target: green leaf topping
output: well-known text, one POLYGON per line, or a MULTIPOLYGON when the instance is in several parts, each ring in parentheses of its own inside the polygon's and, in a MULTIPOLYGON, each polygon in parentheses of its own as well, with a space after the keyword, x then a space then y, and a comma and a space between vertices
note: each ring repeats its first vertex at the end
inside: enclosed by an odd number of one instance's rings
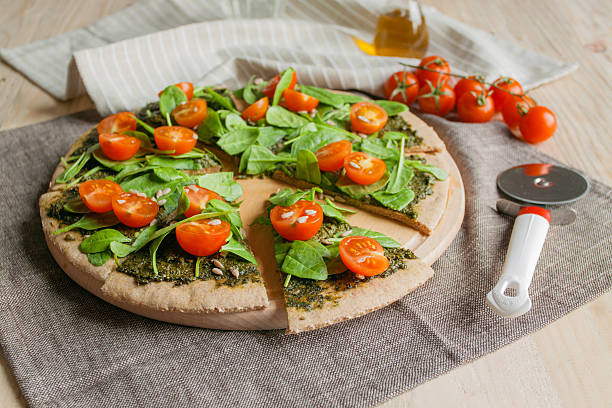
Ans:
POLYGON ((294 241, 284 259, 281 269, 284 273, 302 278, 318 280, 325 280, 328 276, 327 268, 322 256, 314 247, 302 241, 294 241))
POLYGON ((111 242, 117 241, 118 242, 128 242, 131 240, 115 229, 105 229, 96 232, 82 241, 79 248, 83 253, 93 253, 105 251, 110 246, 111 242))

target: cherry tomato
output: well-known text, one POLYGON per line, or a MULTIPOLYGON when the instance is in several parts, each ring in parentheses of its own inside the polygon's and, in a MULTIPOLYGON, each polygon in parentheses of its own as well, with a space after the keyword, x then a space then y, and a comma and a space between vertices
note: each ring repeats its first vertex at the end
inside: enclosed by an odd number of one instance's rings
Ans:
POLYGON ((109 116, 100 121, 97 127, 98 134, 107 133, 120 133, 126 131, 132 131, 136 130, 137 126, 137 122, 134 116, 131 112, 121 112, 109 116))
POLYGON ((440 116, 444 116, 452 110, 455 104, 455 94, 452 88, 445 83, 440 84, 434 87, 432 83, 429 82, 419 90, 419 95, 417 98, 420 110, 426 113, 434 114, 440 116))
POLYGON ((551 169, 553 166, 552 164, 542 163, 538 163, 534 164, 530 164, 520 165, 523 169, 525 174, 532 177, 544 176, 549 174, 551 169))
POLYGON ((201 99, 194 99, 179 105, 173 110, 172 115, 178 124, 185 127, 192 128, 199 126, 202 121, 206 118, 207 112, 207 104, 205 100, 201 99))
POLYGON ((527 114, 520 119, 519 126, 522 136, 527 143, 538 143, 548 139, 554 134, 557 126, 557 121, 553 112, 549 109, 543 106, 536 106, 531 108, 527 114))
POLYGON ((130 159, 136 154, 140 147, 141 141, 137 138, 121 134, 115 134, 103 133, 99 135, 99 140, 100 146, 105 156, 112 160, 118 161, 122 161, 130 159))
POLYGON ((375 103, 365 102, 360 102, 353 105, 350 112, 351 126, 353 131, 368 134, 372 134, 378 131, 384 127, 388 120, 388 114, 384 109, 375 103))
POLYGON ((512 95, 497 88, 504 89, 515 94, 523 94, 523 89, 519 82, 512 78, 502 76, 494 81, 494 84, 499 88, 491 87, 488 89, 493 92, 492 96, 494 101, 496 111, 501 111, 506 98, 512 95))
POLYGON ((384 254, 384 250, 380 243, 373 238, 362 236, 351 236, 343 238, 339 245, 339 253, 342 261, 347 268, 356 274, 367 276, 374 276, 382 273, 389 268, 389 260, 384 254))
POLYGON ((343 166, 345 157, 351 153, 352 149, 352 143, 347 140, 342 140, 340 141, 334 142, 322 147, 316 151, 315 155, 318 161, 319 169, 323 171, 339 171, 343 166))
POLYGON ((176 227, 176 237, 179 244, 186 252, 196 256, 208 256, 218 252, 225 243, 230 235, 230 226, 227 222, 217 219, 202 219, 181 224, 176 227))
POLYGON ((248 120, 254 123, 261 119, 263 119, 265 116, 269 106, 269 99, 266 95, 266 97, 261 98, 249 106, 243 111, 241 115, 243 119, 248 120))
POLYGON ((406 71, 399 71, 390 76, 385 83, 384 88, 385 99, 396 101, 409 105, 415 101, 419 90, 418 81, 416 77, 413 73, 406 71))
POLYGON ((464 93, 458 101, 457 106, 457 111, 462 122, 481 123, 489 121, 495 113, 493 99, 484 89, 480 94, 478 94, 471 92, 464 93))
POLYGON ((522 96, 511 96, 505 100, 501 111, 504 121, 510 129, 514 129, 518 127, 521 118, 528 112, 531 107, 536 106, 532 99, 524 95, 522 96))
POLYGON ((98 213, 111 212, 112 206, 111 200, 114 195, 123 192, 122 188, 116 183, 112 181, 103 179, 85 181, 79 185, 79 194, 86 207, 92 211, 98 213))
POLYGON ((474 92, 478 94, 482 93, 486 88, 483 82, 485 80, 481 77, 475 76, 470 76, 467 78, 463 78, 458 81, 454 88, 455 95, 457 102, 464 93, 470 92, 474 92))
POLYGON ((347 176, 354 182, 361 185, 369 185, 379 180, 384 174, 386 170, 386 163, 380 159, 363 152, 354 152, 345 157, 344 162, 344 166, 347 176))
POLYGON ((195 185, 190 185, 183 188, 189 200, 190 205, 184 215, 188 218, 195 215, 200 214, 202 210, 206 208, 207 202, 213 199, 223 200, 221 196, 215 192, 195 185))
POLYGON ((164 150, 174 150, 173 155, 178 155, 186 153, 192 150, 196 145, 198 138, 197 134, 193 130, 179 126, 163 126, 155 128, 154 139, 159 149, 164 150))
POLYGON ((308 112, 311 111, 317 107, 319 103, 318 99, 292 89, 286 89, 283 93, 283 99, 280 104, 290 110, 296 112, 304 111, 308 112))
POLYGON ((138 228, 150 224, 157 214, 159 209, 157 202, 146 196, 126 192, 117 194, 112 197, 112 209, 119 221, 125 225, 134 228, 138 228))
MULTIPOLYGON (((277 74, 266 83, 262 90, 262 93, 270 98, 273 98, 275 93, 276 87, 281 78, 281 74, 277 74)), ((294 89, 297 83, 297 75, 295 71, 293 73, 292 79, 287 89, 294 89)))
POLYGON ((275 230, 284 238, 290 241, 301 240, 303 241, 311 238, 320 230, 323 220, 323 212, 321 206, 314 201, 300 200, 288 207, 277 206, 272 209, 270 213, 270 220, 275 230))
MULTIPOLYGON (((183 91, 186 96, 188 101, 190 101, 193 97, 194 91, 194 87, 192 83, 190 82, 181 82, 173 85, 176 86, 183 91)), ((163 90, 158 93, 158 96, 161 96, 163 90)))
POLYGON ((450 73, 450 67, 447 61, 441 57, 433 55, 424 58, 420 61, 419 66, 422 67, 437 71, 438 72, 433 72, 421 69, 416 69, 416 76, 422 88, 429 80, 434 86, 447 81, 451 78, 446 74, 450 73))

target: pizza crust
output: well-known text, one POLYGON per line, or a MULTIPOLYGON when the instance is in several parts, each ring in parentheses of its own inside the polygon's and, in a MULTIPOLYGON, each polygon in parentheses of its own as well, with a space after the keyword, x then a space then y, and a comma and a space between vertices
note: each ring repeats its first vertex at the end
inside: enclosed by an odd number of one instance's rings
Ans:
POLYGON ((338 296, 335 303, 331 303, 320 308, 309 311, 287 306, 288 324, 287 333, 294 334, 327 326, 361 316, 388 305, 400 299, 420 286, 433 276, 434 272, 431 268, 418 259, 406 260, 408 267, 384 278, 377 278, 361 283, 355 288, 345 290, 341 292, 333 292, 329 289, 325 290, 338 296))
POLYGON ((423 140, 422 144, 405 148, 405 153, 431 153, 444 151, 446 149, 445 145, 433 128, 428 125, 422 120, 420 118, 409 111, 406 111, 398 114, 406 120, 423 140))

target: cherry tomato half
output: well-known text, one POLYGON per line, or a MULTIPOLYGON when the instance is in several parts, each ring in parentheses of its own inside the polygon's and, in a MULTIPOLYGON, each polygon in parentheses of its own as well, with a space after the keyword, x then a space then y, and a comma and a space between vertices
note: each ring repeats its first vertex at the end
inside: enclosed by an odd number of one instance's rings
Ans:
POLYGON ((352 131, 368 134, 372 134, 378 131, 384 127, 388 120, 388 114, 384 109, 375 103, 367 102, 359 102, 352 106, 350 115, 352 131))
POLYGON ((434 114, 440 116, 444 116, 450 112, 454 107, 456 98, 453 89, 445 83, 435 86, 431 83, 429 83, 419 89, 419 95, 417 98, 420 110, 426 113, 434 114))
POLYGON ((149 197, 133 193, 125 193, 115 194, 112 198, 112 209, 119 221, 125 225, 134 228, 138 228, 150 224, 157 214, 159 210, 158 203, 149 197))
POLYGON ((267 96, 261 98, 249 106, 243 111, 241 115, 243 119, 248 120, 254 123, 261 119, 263 119, 265 116, 269 106, 269 99, 267 96))
POLYGON ((307 240, 313 237, 320 229, 323 221, 323 212, 321 206, 314 201, 300 200, 289 207, 275 206, 270 213, 270 220, 275 230, 284 238, 290 241, 299 240, 307 240))
POLYGON ((501 110, 504 122, 511 129, 517 128, 522 117, 528 112, 531 107, 535 106, 534 100, 525 95, 520 97, 511 95, 510 97, 506 99, 501 110))
POLYGON ((520 119, 519 126, 523 139, 529 143, 539 143, 546 140, 552 136, 556 130, 557 122, 555 115, 551 110, 543 106, 536 106, 531 108, 527 114, 520 119))
POLYGON ((198 138, 197 134, 192 130, 185 127, 177 126, 163 126, 155 128, 154 139, 159 149, 164 150, 174 150, 173 155, 178 155, 186 153, 192 150, 196 145, 198 138))
POLYGON ((179 245, 187 252, 196 256, 208 256, 218 252, 225 243, 230 234, 230 226, 227 222, 217 219, 202 219, 181 224, 176 227, 176 235, 179 245))
POLYGON ((194 99, 179 105, 173 110, 172 114, 177 123, 182 126, 189 128, 193 128, 200 125, 201 122, 206 118, 207 112, 207 104, 205 100, 201 99, 194 99))
POLYGON ((133 157, 138 151, 142 142, 137 138, 121 134, 115 134, 103 133, 99 135, 99 140, 100 146, 105 156, 112 160, 119 161, 127 160, 133 157))
POLYGON ((386 170, 386 165, 384 161, 380 159, 363 152, 354 152, 345 157, 344 162, 344 168, 348 177, 354 182, 361 185, 369 185, 379 180, 384 174, 386 170))
POLYGON ((462 122, 477 123, 481 123, 489 121, 495 113, 493 98, 484 90, 479 94, 471 92, 464 93, 458 101, 457 106, 457 111, 462 122))
POLYGON ((399 71, 390 76, 385 83, 384 88, 384 94, 386 99, 391 100, 409 105, 415 101, 419 90, 418 81, 416 77, 413 73, 406 71, 399 71))
POLYGON ((500 88, 515 94, 523 94, 523 89, 519 82, 512 78, 508 77, 500 77, 493 82, 499 88, 491 86, 489 90, 493 92, 492 96, 494 101, 495 107, 495 111, 501 111, 504 103, 507 98, 512 95, 499 89, 500 88))
MULTIPOLYGON (((186 96, 188 101, 192 99, 193 97, 194 91, 194 87, 192 83, 190 82, 181 82, 173 85, 176 86, 183 91, 183 92, 186 96)), ((161 96, 163 90, 158 93, 158 96, 161 96)))
POLYGON ((126 131, 132 131, 136 130, 137 126, 137 122, 134 116, 131 112, 121 112, 108 116, 98 123, 97 128, 98 134, 107 133, 120 133, 126 131))
POLYGON ((112 197, 116 194, 123 192, 122 188, 116 183, 112 181, 103 179, 99 179, 97 180, 91 180, 81 183, 78 190, 81 198, 87 208, 96 213, 102 213, 111 211, 112 207, 112 197))
POLYGON ((281 102, 280 104, 290 110, 296 112, 306 111, 307 112, 311 111, 317 107, 319 103, 318 99, 292 89, 286 89, 283 93, 281 102))
POLYGON ((416 69, 416 76, 422 88, 429 80, 433 85, 437 85, 450 79, 449 75, 445 75, 450 73, 450 67, 447 61, 443 58, 438 56, 433 55, 424 58, 420 61, 419 66, 422 67, 437 71, 438 72, 433 72, 421 69, 416 69))
POLYGON ((195 215, 200 214, 202 210, 206 208, 207 202, 213 199, 223 200, 221 196, 215 192, 198 186, 194 184, 184 187, 184 191, 189 199, 190 205, 184 215, 188 218, 195 215))
POLYGON ((483 82, 484 79, 474 76, 470 76, 467 78, 463 78, 458 81, 454 87, 455 96, 457 101, 462 97, 464 93, 470 92, 474 92, 477 94, 481 94, 486 88, 483 82))
POLYGON ((315 155, 318 161, 319 169, 323 171, 339 171, 343 166, 345 157, 351 153, 352 149, 352 143, 347 140, 342 140, 340 141, 334 142, 322 147, 316 151, 315 155))
POLYGON ((383 273, 389 266, 389 260, 384 254, 384 250, 380 243, 373 238, 362 236, 351 236, 343 238, 339 245, 339 253, 342 261, 348 269, 357 274, 368 276, 374 276, 383 273))
MULTIPOLYGON (((277 74, 266 83, 262 90, 262 93, 272 99, 274 95, 277 85, 281 78, 281 74, 277 74)), ((294 89, 297 83, 297 74, 294 70, 293 74, 292 79, 287 89, 294 89)))

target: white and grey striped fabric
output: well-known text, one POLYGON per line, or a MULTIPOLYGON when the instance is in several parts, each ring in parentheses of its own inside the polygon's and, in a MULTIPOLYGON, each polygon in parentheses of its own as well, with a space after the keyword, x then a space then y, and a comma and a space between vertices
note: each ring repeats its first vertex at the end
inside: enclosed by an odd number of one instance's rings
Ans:
MULTIPOLYGON (((296 67, 302 82, 339 89, 356 88, 378 94, 385 78, 399 68, 399 58, 366 56, 356 47, 352 39, 353 34, 369 41, 375 31, 377 15, 397 6, 393 0, 194 0, 186 2, 175 0, 142 0, 85 28, 16 48, 0 50, 0 57, 58 99, 66 100, 88 92, 101 114, 133 109, 156 97, 157 92, 169 83, 187 80, 200 84, 238 86, 245 83, 251 74, 269 76, 289 66, 296 67)), ((505 74, 514 76, 528 89, 567 74, 576 68, 577 64, 563 63, 534 53, 455 20, 430 7, 423 6, 430 37, 429 54, 444 55, 458 72, 480 72, 490 77, 505 74)))

